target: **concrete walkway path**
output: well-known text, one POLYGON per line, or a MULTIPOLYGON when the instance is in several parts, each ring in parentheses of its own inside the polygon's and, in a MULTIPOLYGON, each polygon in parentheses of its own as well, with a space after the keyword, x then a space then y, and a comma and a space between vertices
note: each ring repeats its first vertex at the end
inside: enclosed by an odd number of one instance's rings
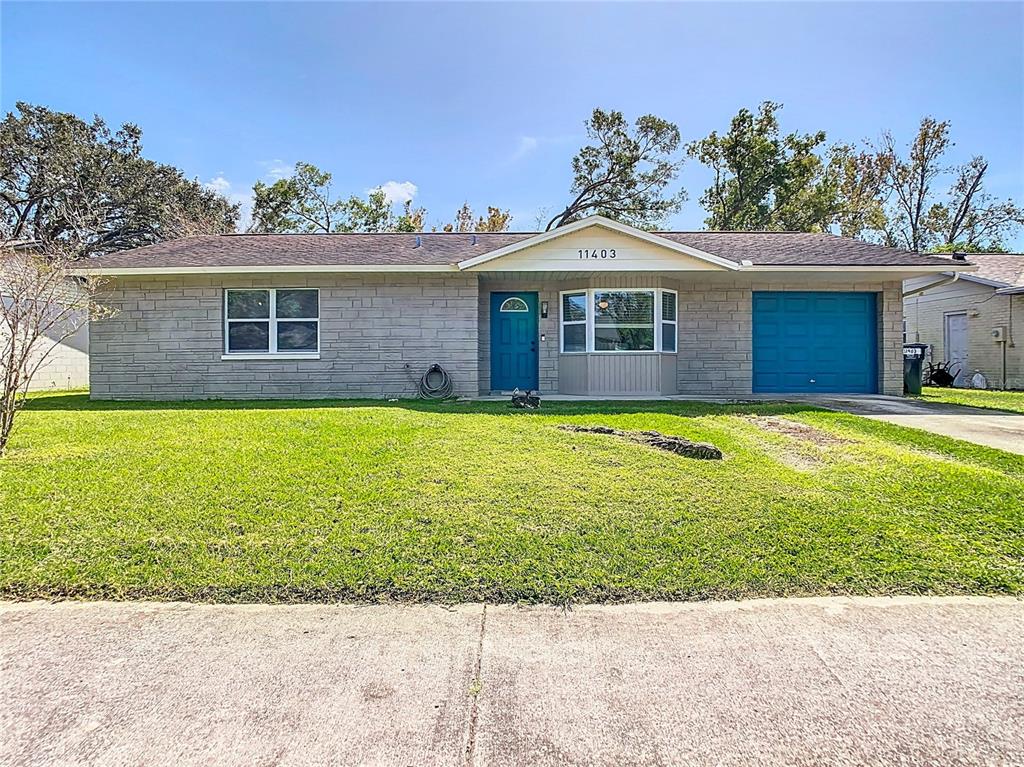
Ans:
POLYGON ((1024 415, 990 409, 922 401, 897 397, 873 396, 827 397, 811 400, 815 404, 895 424, 919 429, 1024 455, 1024 415))
POLYGON ((136 603, 0 603, 0 765, 133 765, 471 765, 1023 764, 1024 748, 1024 602, 1008 599, 832 599, 558 608, 396 606, 227 606, 136 603))

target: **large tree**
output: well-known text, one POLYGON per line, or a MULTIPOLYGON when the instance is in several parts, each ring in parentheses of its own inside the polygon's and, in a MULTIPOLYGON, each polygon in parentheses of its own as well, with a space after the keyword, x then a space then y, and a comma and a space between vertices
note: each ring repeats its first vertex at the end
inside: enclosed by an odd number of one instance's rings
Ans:
POLYGON ((250 231, 257 233, 317 233, 387 231, 395 224, 392 209, 382 190, 373 190, 364 198, 353 196, 342 198, 334 196, 332 188, 332 175, 309 163, 297 162, 293 174, 270 185, 258 180, 253 187, 254 203, 250 231))
POLYGON ((99 116, 88 123, 71 114, 19 102, 16 113, 8 113, 0 126, 0 220, 8 237, 67 245, 80 255, 88 256, 137 247, 198 232, 218 233, 234 231, 240 208, 194 180, 186 179, 179 169, 142 158, 141 129, 130 123, 113 132, 99 116))
POLYGON ((926 117, 922 121, 906 155, 901 154, 896 140, 890 131, 884 132, 877 153, 885 168, 885 189, 887 200, 887 219, 883 230, 887 244, 918 251, 926 249, 933 237, 926 222, 934 193, 934 185, 948 170, 943 164, 943 158, 950 145, 949 122, 926 117))
POLYGON ((914 138, 904 153, 891 133, 885 132, 877 149, 878 164, 885 170, 883 189, 886 218, 880 232, 885 243, 917 251, 932 250, 1001 251, 1005 237, 1024 223, 1024 210, 1011 200, 999 200, 985 191, 984 184, 989 165, 983 157, 975 156, 966 164, 951 167, 945 157, 952 145, 949 122, 924 117, 914 138))
POLYGON ((683 190, 670 195, 666 189, 677 176, 683 160, 677 153, 680 145, 680 134, 677 125, 653 115, 640 116, 631 128, 621 112, 595 109, 585 125, 590 143, 583 147, 572 160, 573 179, 570 202, 548 221, 546 231, 593 214, 598 214, 642 228, 654 228, 679 209, 685 197, 683 190))
POLYGON ((871 238, 874 232, 884 230, 886 222, 883 194, 887 172, 887 163, 870 146, 858 148, 847 144, 836 144, 829 149, 826 171, 828 182, 832 184, 835 192, 834 224, 842 236, 854 238, 871 238))
POLYGON ((761 104, 756 114, 742 108, 732 120, 728 131, 723 134, 713 132, 688 146, 689 155, 713 170, 713 181, 699 200, 708 213, 706 224, 710 229, 823 231, 829 228, 838 211, 837 179, 818 152, 825 142, 825 132, 781 134, 776 113, 783 105, 768 101, 761 104))

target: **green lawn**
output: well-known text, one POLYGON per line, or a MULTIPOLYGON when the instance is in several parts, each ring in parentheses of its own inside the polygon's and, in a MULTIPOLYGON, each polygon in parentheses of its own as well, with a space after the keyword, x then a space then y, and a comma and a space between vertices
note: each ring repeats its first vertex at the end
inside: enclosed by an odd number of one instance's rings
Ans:
POLYGON ((927 401, 956 404, 1015 412, 1024 414, 1024 391, 1004 391, 961 389, 930 387, 925 387, 920 398, 927 401))
POLYGON ((692 403, 547 403, 540 413, 511 412, 504 403, 440 404, 363 402, 126 404, 93 402, 79 394, 36 397, 22 415, 10 454, 0 462, 0 596, 223 600, 469 600, 566 602, 845 593, 1023 593, 1024 580, 1024 458, 853 416, 792 405, 717 406, 692 403), (567 433, 556 426, 565 423, 606 425, 627 430, 651 429, 717 444, 726 454, 723 461, 696 461, 605 435, 567 433), (797 436, 766 428, 751 417, 774 415, 819 429, 797 436))

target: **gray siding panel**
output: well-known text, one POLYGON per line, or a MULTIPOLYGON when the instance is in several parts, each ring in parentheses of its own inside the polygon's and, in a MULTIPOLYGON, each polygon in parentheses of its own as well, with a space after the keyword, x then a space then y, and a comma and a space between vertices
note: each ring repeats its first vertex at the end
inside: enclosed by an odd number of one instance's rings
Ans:
POLYGON ((558 392, 565 394, 588 394, 588 355, 582 354, 568 354, 559 356, 559 385, 558 392))
POLYGON ((559 357, 559 393, 570 394, 613 396, 618 395, 641 396, 655 396, 665 394, 675 394, 676 368, 676 355, 656 354, 621 354, 564 354, 559 357))
POLYGON ((678 393, 678 374, 677 355, 661 355, 660 370, 661 374, 660 391, 661 395, 670 395, 678 393))
POLYGON ((658 395, 661 383, 660 354, 639 354, 619 353, 617 354, 597 354, 589 355, 589 393, 600 395, 628 394, 633 395, 658 395))

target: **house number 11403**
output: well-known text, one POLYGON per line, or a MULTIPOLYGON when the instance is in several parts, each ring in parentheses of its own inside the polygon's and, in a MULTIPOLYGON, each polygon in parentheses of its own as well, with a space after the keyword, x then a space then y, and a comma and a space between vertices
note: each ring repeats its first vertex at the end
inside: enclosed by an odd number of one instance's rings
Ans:
POLYGON ((616 258, 616 249, 578 249, 579 259, 599 259, 616 258))

